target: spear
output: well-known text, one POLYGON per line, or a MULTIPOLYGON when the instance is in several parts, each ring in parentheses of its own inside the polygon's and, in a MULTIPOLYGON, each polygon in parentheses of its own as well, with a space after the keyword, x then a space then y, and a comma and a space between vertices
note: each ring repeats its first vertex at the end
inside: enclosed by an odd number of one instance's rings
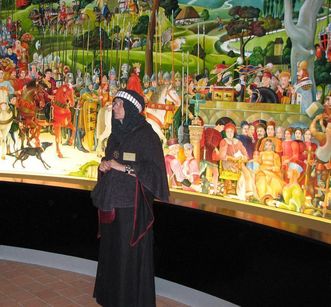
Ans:
POLYGON ((118 78, 119 81, 120 77, 120 70, 122 63, 121 64, 122 60, 122 53, 124 41, 124 35, 125 29, 124 31, 125 24, 125 20, 126 16, 124 16, 123 21, 121 37, 120 44, 121 51, 120 56, 119 65, 118 78))
POLYGON ((198 23, 198 31, 197 38, 198 42, 197 49, 197 72, 199 76, 200 72, 200 68, 199 63, 200 65, 199 61, 200 57, 200 43, 199 45, 200 41, 200 23, 198 23))
MULTIPOLYGON (((203 24, 203 48, 205 51, 205 42, 206 44, 205 37, 205 24, 203 24)), ((203 58, 203 73, 205 70, 205 55, 203 58)))
POLYGON ((110 63, 110 70, 112 67, 112 59, 113 53, 114 37, 114 31, 115 23, 113 18, 112 21, 112 26, 111 41, 111 48, 110 63))
POLYGON ((127 60, 128 65, 130 61, 130 47, 131 49, 130 43, 131 27, 130 21, 128 24, 128 28, 127 32, 129 36, 128 38, 129 42, 128 40, 128 45, 127 60))
MULTIPOLYGON (((107 45, 107 55, 106 53, 107 64, 109 67, 109 45, 107 45)), ((110 35, 110 22, 109 20, 107 27, 108 32, 107 35, 107 39, 109 39, 110 35)), ((110 71, 110 68, 109 69, 110 71)))
POLYGON ((158 71, 157 62, 157 58, 158 42, 158 13, 156 10, 155 15, 156 24, 155 22, 156 27, 155 34, 155 62, 154 61, 155 67, 155 75, 157 75, 158 71))
POLYGON ((185 81, 184 78, 184 52, 182 52, 182 81, 181 88, 182 92, 181 109, 181 121, 182 121, 184 114, 184 86, 185 81))
POLYGON ((103 53, 102 46, 102 37, 101 32, 102 34, 101 27, 101 22, 99 25, 99 41, 100 57, 100 77, 102 78, 103 74, 102 55, 103 57, 102 51, 103 53))
POLYGON ((83 71, 85 74, 85 35, 84 28, 82 28, 82 63, 84 68, 83 71))
MULTIPOLYGON (((118 52, 120 46, 119 45, 119 34, 117 30, 116 33, 116 65, 118 70, 116 71, 118 71, 120 67, 117 66, 118 60, 118 54, 119 50, 118 52)), ((119 15, 117 15, 117 21, 116 25, 119 26, 119 15)), ((118 79, 119 81, 120 73, 119 75, 118 79)))
POLYGON ((187 70, 186 75, 186 117, 185 122, 188 123, 188 112, 189 96, 188 90, 189 88, 189 51, 187 51, 187 58, 186 65, 187 63, 186 72, 187 70))
MULTIPOLYGON (((174 84, 174 46, 172 46, 172 84, 174 84)), ((172 9, 172 42, 174 42, 174 12, 172 9)))
POLYGON ((161 21, 162 15, 160 14, 158 19, 159 23, 159 38, 160 36, 159 43, 159 61, 160 71, 162 71, 162 25, 161 21))

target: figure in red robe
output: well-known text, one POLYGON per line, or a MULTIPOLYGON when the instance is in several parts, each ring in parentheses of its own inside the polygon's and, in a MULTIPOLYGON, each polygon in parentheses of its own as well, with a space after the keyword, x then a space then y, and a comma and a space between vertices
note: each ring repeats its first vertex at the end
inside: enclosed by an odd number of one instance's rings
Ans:
POLYGON ((143 98, 144 96, 143 90, 142 88, 141 81, 139 77, 141 64, 140 63, 136 63, 134 64, 133 65, 133 69, 131 74, 128 80, 127 87, 127 89, 135 91, 141 95, 143 98))

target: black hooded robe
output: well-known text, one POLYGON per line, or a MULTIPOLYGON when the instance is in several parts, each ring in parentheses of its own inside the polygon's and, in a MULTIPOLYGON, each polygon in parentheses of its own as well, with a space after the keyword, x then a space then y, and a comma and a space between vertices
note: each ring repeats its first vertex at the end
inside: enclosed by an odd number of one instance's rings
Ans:
POLYGON ((148 123, 144 121, 137 126, 119 142, 113 134, 109 138, 106 150, 106 160, 115 159, 120 163, 129 165, 135 170, 136 178, 114 169, 104 174, 97 184, 92 194, 94 204, 99 208, 99 212, 106 217, 105 222, 101 217, 100 228, 101 238, 100 242, 98 266, 94 292, 94 296, 99 304, 106 307, 155 307, 154 263, 153 258, 153 237, 152 226, 154 219, 151 207, 154 197, 167 202, 169 193, 162 147, 159 138, 148 123), (111 223, 107 222, 107 216, 112 218, 115 211, 115 219, 111 223))

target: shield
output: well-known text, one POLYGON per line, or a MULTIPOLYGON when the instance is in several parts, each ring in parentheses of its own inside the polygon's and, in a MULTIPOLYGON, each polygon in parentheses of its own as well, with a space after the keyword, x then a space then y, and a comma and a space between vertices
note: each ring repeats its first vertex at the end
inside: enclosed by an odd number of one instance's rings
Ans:
POLYGON ((86 94, 83 94, 81 99, 82 103, 82 107, 81 112, 82 120, 83 128, 84 126, 85 135, 83 139, 83 146, 90 151, 93 151, 95 146, 95 141, 94 143, 97 118, 98 97, 90 94, 88 93, 84 93, 86 94))

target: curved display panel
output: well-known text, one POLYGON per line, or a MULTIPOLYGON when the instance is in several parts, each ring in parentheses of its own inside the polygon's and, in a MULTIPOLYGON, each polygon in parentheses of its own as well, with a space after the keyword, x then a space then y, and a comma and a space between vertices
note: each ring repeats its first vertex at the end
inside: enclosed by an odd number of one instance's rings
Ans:
POLYGON ((172 194, 193 200, 199 199, 199 203, 218 202, 282 212, 327 223, 331 220, 330 194, 331 156, 331 101, 330 96, 331 28, 328 24, 329 8, 321 1, 302 1, 292 6, 289 1, 274 7, 263 1, 249 1, 247 6, 236 5, 237 1, 213 4, 213 10, 199 2, 199 6, 192 6, 186 1, 171 1, 158 5, 148 1, 64 1, 60 3, 31 1, 7 2, 0 3, 0 106, 1 176, 4 180, 34 182, 87 189, 91 189, 96 181, 98 165, 105 149, 106 140, 111 131, 112 101, 119 89, 134 89, 144 96, 146 106, 144 115, 162 141, 169 184, 172 194), (297 34, 305 30, 305 38, 297 34))

